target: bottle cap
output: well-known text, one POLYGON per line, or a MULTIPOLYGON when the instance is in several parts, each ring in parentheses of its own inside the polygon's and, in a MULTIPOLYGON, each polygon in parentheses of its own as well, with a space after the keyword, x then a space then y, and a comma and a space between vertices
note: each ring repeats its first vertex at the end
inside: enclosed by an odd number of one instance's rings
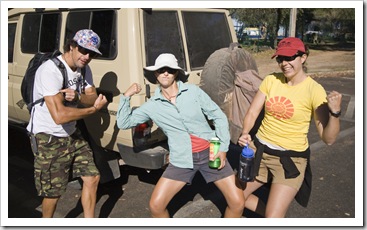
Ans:
POLYGON ((219 138, 215 137, 213 137, 213 139, 212 137, 210 141, 219 141, 219 138))
POLYGON ((254 151, 246 145, 243 149, 242 152, 242 156, 247 157, 253 157, 254 155, 254 151))

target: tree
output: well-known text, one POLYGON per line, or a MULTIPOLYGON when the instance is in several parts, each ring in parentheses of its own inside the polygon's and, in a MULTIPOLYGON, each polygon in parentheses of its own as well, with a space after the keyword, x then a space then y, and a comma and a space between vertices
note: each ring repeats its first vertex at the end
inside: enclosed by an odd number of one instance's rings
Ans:
MULTIPOLYGON (((273 48, 277 46, 277 34, 279 29, 282 24, 288 21, 290 9, 270 8, 237 8, 233 9, 229 9, 232 16, 239 21, 246 22, 246 25, 251 25, 259 27, 266 24, 267 29, 267 33, 269 33, 269 37, 273 48)), ((267 37, 265 34, 265 40, 267 37)))

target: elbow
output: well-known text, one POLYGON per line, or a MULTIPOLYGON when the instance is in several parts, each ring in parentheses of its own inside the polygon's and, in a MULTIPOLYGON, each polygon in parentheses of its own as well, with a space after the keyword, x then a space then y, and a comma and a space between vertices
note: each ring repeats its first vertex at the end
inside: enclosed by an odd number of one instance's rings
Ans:
POLYGON ((55 124, 60 125, 64 124, 70 121, 65 119, 67 118, 65 117, 68 117, 64 114, 60 113, 54 113, 50 115, 52 116, 52 118, 55 123, 55 124))
POLYGON ((336 141, 336 136, 335 138, 331 138, 325 139, 323 140, 325 144, 329 146, 333 145, 336 141))
POLYGON ((54 121, 57 125, 61 125, 68 122, 64 121, 61 117, 57 117, 53 119, 54 121))
POLYGON ((326 145, 330 146, 334 144, 335 142, 335 140, 331 141, 327 141, 326 142, 325 141, 326 145))
POLYGON ((117 127, 120 129, 128 129, 129 128, 125 122, 119 121, 117 118, 117 127))

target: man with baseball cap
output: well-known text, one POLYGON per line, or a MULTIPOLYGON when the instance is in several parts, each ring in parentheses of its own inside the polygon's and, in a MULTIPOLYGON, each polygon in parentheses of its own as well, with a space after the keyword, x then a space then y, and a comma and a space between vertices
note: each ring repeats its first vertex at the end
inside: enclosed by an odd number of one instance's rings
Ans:
POLYGON ((83 182, 81 201, 84 212, 84 217, 94 217, 94 211, 96 203, 96 193, 100 177, 99 172, 94 162, 92 151, 88 143, 82 136, 80 131, 76 126, 76 121, 95 113, 107 104, 107 98, 102 94, 98 96, 93 83, 92 73, 88 63, 94 58, 102 54, 99 50, 100 38, 96 33, 88 29, 78 30, 73 39, 64 46, 64 53, 57 57, 65 67, 67 73, 68 83, 67 88, 63 90, 63 75, 53 61, 49 60, 42 64, 36 72, 34 86, 34 100, 43 98, 45 102, 36 104, 31 111, 31 118, 27 129, 35 135, 37 150, 34 151, 35 185, 39 196, 43 197, 42 206, 42 217, 53 217, 59 199, 66 189, 70 175, 81 178, 83 182))

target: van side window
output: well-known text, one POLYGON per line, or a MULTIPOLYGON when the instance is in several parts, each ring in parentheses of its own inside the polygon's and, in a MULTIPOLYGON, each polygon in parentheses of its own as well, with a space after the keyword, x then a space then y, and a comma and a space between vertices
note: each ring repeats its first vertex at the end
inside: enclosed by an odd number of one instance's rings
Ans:
POLYGON ((183 44, 182 40, 181 31, 179 27, 179 23, 178 16, 176 11, 157 11, 145 12, 143 13, 144 27, 145 41, 146 63, 147 66, 154 65, 154 62, 158 55, 162 53, 171 53, 175 55, 178 60, 178 65, 182 67, 183 69, 187 69, 185 60, 183 44))
POLYGON ((12 63, 13 61, 13 56, 14 46, 15 36, 16 28, 17 24, 15 23, 9 23, 8 26, 8 63, 12 63))
POLYGON ((44 14, 26 14, 24 17, 22 30, 21 41, 21 49, 23 53, 31 53, 33 54, 39 52, 50 52, 58 49, 59 45, 60 30, 61 20, 61 13, 46 13, 44 14))
POLYGON ((190 64, 192 70, 201 69, 204 65, 208 57, 216 50, 221 48, 228 47, 232 40, 230 36, 231 34, 230 30, 225 13, 211 12, 182 12, 183 22, 185 27, 188 49, 190 64))
POLYGON ((101 44, 99 50, 101 51, 102 55, 96 59, 112 59, 116 58, 117 54, 117 47, 116 40, 117 42, 116 33, 116 11, 112 10, 80 11, 76 10, 69 13, 67 18, 66 25, 66 34, 64 43, 66 43, 68 39, 72 39, 76 32, 81 29, 91 29, 99 35, 101 40, 101 44))

